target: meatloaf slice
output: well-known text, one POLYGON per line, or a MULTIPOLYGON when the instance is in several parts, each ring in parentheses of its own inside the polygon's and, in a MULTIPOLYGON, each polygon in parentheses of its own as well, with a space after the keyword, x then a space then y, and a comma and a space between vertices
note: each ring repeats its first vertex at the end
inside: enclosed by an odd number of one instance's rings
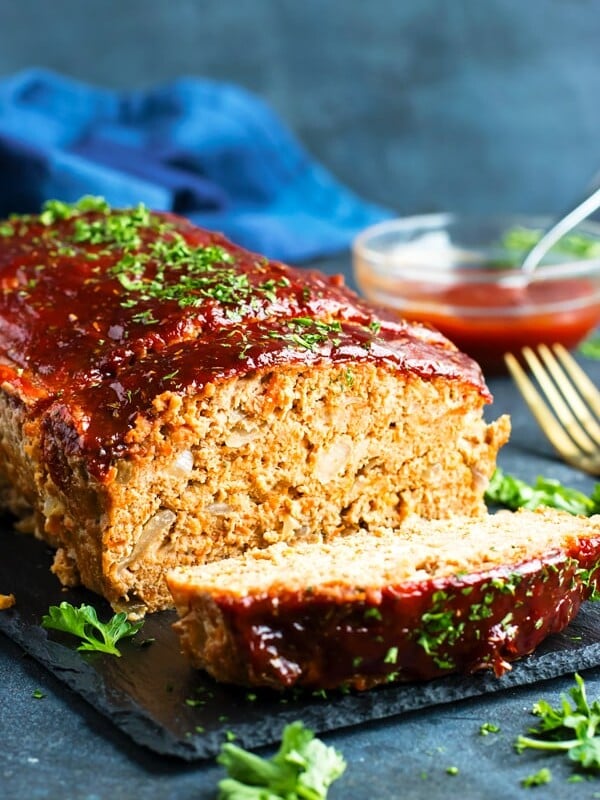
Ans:
POLYGON ((533 651, 546 636, 563 628, 574 618, 582 602, 593 594, 600 576, 600 515, 587 520, 556 511, 501 512, 479 519, 467 518, 442 521, 406 520, 401 530, 359 531, 328 543, 291 546, 281 543, 217 563, 172 572, 166 577, 181 619, 175 624, 185 654, 219 681, 278 688, 300 686, 312 689, 342 687, 365 689, 385 682, 429 679, 452 672, 468 673, 489 667, 499 676, 509 668, 509 663, 533 651))
POLYGON ((116 609, 138 614, 172 604, 164 579, 165 569, 220 559, 280 541, 291 543, 332 538, 358 526, 367 529, 398 525, 408 513, 431 517, 483 514, 483 490, 494 467, 497 450, 508 436, 508 420, 486 425, 482 411, 491 398, 477 365, 438 333, 363 303, 336 278, 271 262, 172 215, 152 213, 143 207, 116 211, 101 200, 86 197, 77 204, 49 203, 41 215, 13 217, 0 226, 0 493, 5 505, 57 549, 54 569, 64 583, 80 582, 105 596, 116 609))

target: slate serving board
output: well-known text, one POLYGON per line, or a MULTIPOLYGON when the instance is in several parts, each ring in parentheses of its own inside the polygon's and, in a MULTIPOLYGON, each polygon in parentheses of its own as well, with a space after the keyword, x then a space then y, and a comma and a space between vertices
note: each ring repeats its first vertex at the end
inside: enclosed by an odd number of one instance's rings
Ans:
POLYGON ((62 589, 49 569, 53 555, 44 544, 13 530, 10 520, 0 520, 0 593, 14 592, 18 602, 14 608, 0 612, 0 629, 138 743, 158 753, 190 760, 214 758, 223 742, 235 735, 235 743, 254 748, 279 741, 284 724, 300 718, 317 733, 401 714, 409 711, 534 682, 600 665, 600 604, 585 604, 575 622, 564 632, 549 639, 533 655, 515 665, 512 671, 499 679, 485 672, 469 677, 454 676, 420 684, 390 685, 364 693, 318 695, 294 692, 283 694, 267 691, 253 692, 219 685, 190 667, 180 654, 171 625, 176 616, 171 611, 150 615, 138 636, 120 643, 122 657, 78 653, 74 638, 41 628, 39 623, 49 606, 66 600, 77 606, 84 602, 94 604, 101 619, 107 619, 112 612, 100 598, 82 589, 62 589))

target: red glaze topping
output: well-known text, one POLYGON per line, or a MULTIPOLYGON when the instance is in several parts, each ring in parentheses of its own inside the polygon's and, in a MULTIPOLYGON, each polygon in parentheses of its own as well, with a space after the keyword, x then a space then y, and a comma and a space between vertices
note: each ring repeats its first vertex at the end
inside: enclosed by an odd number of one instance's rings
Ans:
POLYGON ((597 567, 600 560, 600 540, 591 540, 585 550, 574 557, 561 552, 515 566, 512 570, 499 568, 482 573, 373 590, 356 588, 354 599, 325 597, 318 587, 311 591, 239 598, 228 596, 215 599, 235 640, 247 672, 246 683, 281 688, 296 686, 312 688, 352 687, 361 690, 384 682, 425 680, 451 673, 468 673, 487 668, 499 676, 510 668, 508 663, 532 652, 549 635, 565 628, 577 613, 582 602, 598 587, 597 567))
POLYGON ((15 217, 0 225, 0 380, 12 385, 38 412, 46 407, 45 428, 49 439, 61 441, 66 452, 84 453, 91 471, 98 477, 106 476, 112 459, 128 451, 127 436, 139 415, 152 416, 152 400, 164 391, 201 392, 207 384, 240 374, 288 363, 346 362, 360 360, 382 362, 427 378, 439 375, 472 383, 486 399, 490 398, 477 365, 437 333, 419 325, 398 321, 394 314, 368 306, 344 286, 342 279, 273 262, 237 247, 218 234, 202 230, 173 215, 150 213, 144 207, 116 212, 99 198, 84 198, 73 207, 53 200, 40 216, 15 217))

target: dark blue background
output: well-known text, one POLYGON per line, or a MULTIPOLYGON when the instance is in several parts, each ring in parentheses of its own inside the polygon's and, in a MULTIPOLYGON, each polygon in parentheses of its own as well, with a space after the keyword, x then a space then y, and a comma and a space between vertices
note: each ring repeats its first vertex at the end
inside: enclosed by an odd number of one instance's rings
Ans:
POLYGON ((316 157, 359 193, 405 214, 437 210, 488 210, 559 211, 580 192, 600 166, 600 7, 596 0, 352 0, 103 0, 21 0, 0 2, 0 75, 38 64, 107 87, 141 87, 185 75, 205 76, 239 83, 266 98, 316 157))

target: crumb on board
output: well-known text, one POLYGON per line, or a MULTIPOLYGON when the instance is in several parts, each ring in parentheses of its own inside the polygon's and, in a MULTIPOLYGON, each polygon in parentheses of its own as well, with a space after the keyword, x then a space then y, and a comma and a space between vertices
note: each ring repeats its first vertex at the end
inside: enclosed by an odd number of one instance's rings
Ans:
POLYGON ((10 608, 16 604, 16 599, 13 593, 8 595, 0 594, 0 610, 4 610, 10 608))

